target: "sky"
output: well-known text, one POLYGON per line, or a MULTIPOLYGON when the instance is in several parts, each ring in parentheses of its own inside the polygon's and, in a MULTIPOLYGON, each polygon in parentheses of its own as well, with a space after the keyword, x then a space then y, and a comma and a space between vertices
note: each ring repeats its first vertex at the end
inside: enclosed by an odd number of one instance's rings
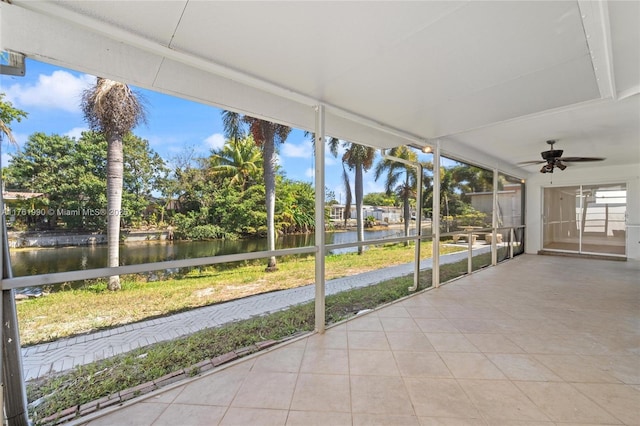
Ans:
MULTIPOLYGON (((95 77, 90 75, 32 60, 27 59, 25 77, 2 76, 0 82, 0 92, 5 93, 5 101, 11 102, 13 106, 27 112, 29 116, 20 123, 13 122, 11 126, 13 135, 21 147, 34 132, 63 135, 79 138, 82 131, 89 130, 80 108, 81 91, 95 83, 95 77)), ((190 150, 201 156, 208 156, 212 149, 223 147, 225 140, 220 109, 175 97, 130 86, 144 97, 147 113, 147 123, 137 126, 132 133, 149 141, 150 147, 155 151, 171 166, 172 159, 190 150)), ((284 144, 278 147, 278 161, 288 178, 314 184, 314 167, 313 146, 309 137, 305 137, 303 131, 294 128, 284 144)), ((326 187, 334 192, 339 201, 344 200, 344 188, 342 184, 342 169, 339 158, 334 158, 327 150, 325 176, 326 187)), ((384 188, 382 179, 376 183, 370 171, 364 180, 364 192, 382 192, 384 188)), ((16 149, 3 142, 1 164, 5 168, 16 149)))

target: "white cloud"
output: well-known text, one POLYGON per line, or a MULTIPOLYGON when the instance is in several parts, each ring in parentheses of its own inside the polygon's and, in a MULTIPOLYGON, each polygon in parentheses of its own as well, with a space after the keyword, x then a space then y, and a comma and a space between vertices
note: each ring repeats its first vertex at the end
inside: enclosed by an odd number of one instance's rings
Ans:
POLYGON ((313 178, 315 175, 315 169, 313 168, 307 168, 304 173, 306 177, 313 178))
POLYGON ((220 149, 224 146, 225 142, 225 136, 219 133, 216 133, 211 135, 205 139, 205 143, 212 149, 220 149))
POLYGON ((81 138, 82 131, 83 132, 87 131, 90 129, 83 127, 75 127, 70 130, 63 135, 69 137, 74 138, 77 140, 81 138))
POLYGON ((32 84, 15 84, 6 89, 7 99, 18 106, 23 107, 38 107, 48 109, 60 109, 68 112, 79 113, 82 93, 87 88, 91 86, 95 81, 95 77, 85 74, 81 75, 77 77, 66 71, 58 70, 49 75, 40 74, 36 83, 32 84))
POLYGON ((290 143, 286 143, 281 146, 281 152, 284 157, 301 158, 311 158, 314 152, 313 148, 313 144, 309 141, 303 141, 301 144, 297 145, 290 143))

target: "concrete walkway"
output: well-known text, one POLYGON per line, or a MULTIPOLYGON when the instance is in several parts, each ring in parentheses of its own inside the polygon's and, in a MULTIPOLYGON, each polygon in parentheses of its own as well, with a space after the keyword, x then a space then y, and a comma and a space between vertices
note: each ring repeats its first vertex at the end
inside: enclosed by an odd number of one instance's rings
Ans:
MULTIPOLYGON (((195 309, 170 316, 143 321, 98 332, 28 347, 22 349, 24 379, 30 380, 110 357, 152 344, 173 339, 205 329, 277 311, 313 300, 315 296, 314 284, 301 287, 257 295, 228 302, 195 309)), ((326 282, 326 295, 335 294, 350 289, 372 285, 397 277, 413 273, 413 263, 409 263, 332 280, 326 282)), ((441 264, 453 263, 467 258, 467 251, 441 256, 441 264)), ((490 251, 490 246, 479 245, 474 248, 474 255, 490 251)), ((423 259, 420 269, 431 269, 432 259, 423 259)))

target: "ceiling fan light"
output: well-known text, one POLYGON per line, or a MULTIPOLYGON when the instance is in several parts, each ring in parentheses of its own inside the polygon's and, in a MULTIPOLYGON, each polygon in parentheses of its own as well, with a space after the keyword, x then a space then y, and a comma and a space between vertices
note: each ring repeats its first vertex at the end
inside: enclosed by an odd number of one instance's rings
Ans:
POLYGON ((560 161, 559 160, 556 164, 557 167, 561 170, 565 170, 567 166, 560 161))

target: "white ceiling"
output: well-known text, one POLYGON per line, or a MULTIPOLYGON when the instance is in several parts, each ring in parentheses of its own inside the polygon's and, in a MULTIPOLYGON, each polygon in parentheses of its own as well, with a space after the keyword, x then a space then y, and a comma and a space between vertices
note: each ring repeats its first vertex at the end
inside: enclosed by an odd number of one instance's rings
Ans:
POLYGON ((640 1, 467 2, 435 1, 338 2, 158 1, 39 1, 12 0, 13 6, 2 2, 2 48, 18 51, 33 57, 83 71, 311 130, 314 123, 313 105, 324 104, 327 110, 327 134, 381 148, 410 143, 424 145, 440 139, 443 152, 521 175, 538 170, 534 168, 517 169, 516 162, 538 159, 547 139, 559 139, 557 148, 566 150, 564 155, 606 157, 605 166, 640 163, 640 1))

